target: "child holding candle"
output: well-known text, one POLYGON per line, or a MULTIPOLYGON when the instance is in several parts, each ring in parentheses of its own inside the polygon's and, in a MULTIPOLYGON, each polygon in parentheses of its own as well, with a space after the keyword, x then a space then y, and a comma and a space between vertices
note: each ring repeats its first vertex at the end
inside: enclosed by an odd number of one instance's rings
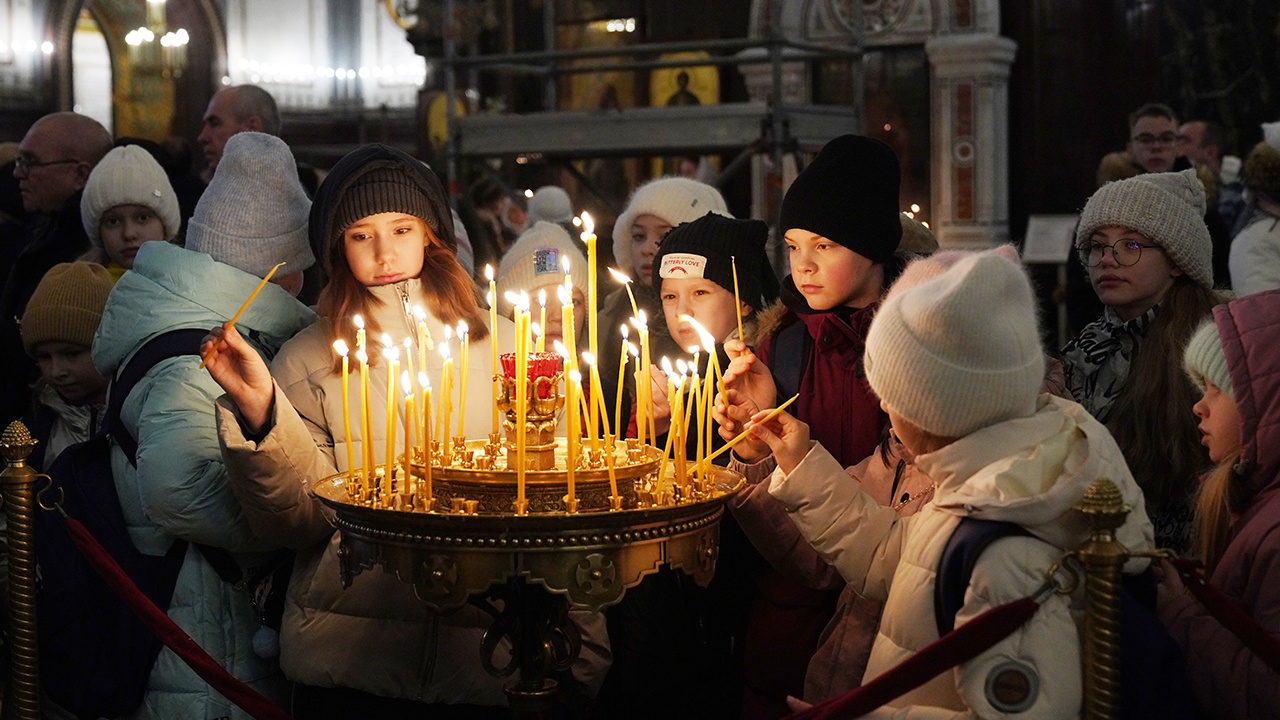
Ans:
MULTIPOLYGON (((213 401, 221 391, 194 354, 160 362, 138 383, 123 404, 120 421, 138 443, 135 462, 118 446, 114 449, 113 474, 131 538, 141 552, 164 555, 177 538, 190 542, 167 614, 233 674, 282 702, 284 685, 275 657, 265 658, 272 648, 252 642, 262 623, 246 594, 224 579, 196 543, 226 550, 243 569, 262 565, 282 544, 258 536, 249 514, 237 500, 219 448, 213 401)), ((131 268, 111 290, 93 346, 93 361, 102 375, 113 376, 151 339, 170 330, 207 328, 230 320, 274 265, 286 261, 285 270, 299 275, 314 261, 306 240, 309 203, 299 181, 294 158, 284 142, 270 135, 245 132, 229 138, 217 172, 200 200, 189 224, 186 248, 161 242, 143 243, 131 268)), ((162 649, 150 675, 148 692, 134 717, 246 717, 211 688, 168 649, 162 649)), ((314 322, 315 315, 278 284, 266 284, 239 318, 236 325, 250 341, 243 353, 260 365, 300 330, 314 322)))
MULTIPOLYGON (((898 200, 900 170, 897 157, 887 145, 864 136, 846 135, 832 140, 792 183, 783 200, 779 225, 789 254, 791 274, 782 280, 781 305, 766 310, 759 319, 759 346, 754 353, 738 340, 725 344, 733 361, 725 371, 726 396, 715 409, 722 437, 733 438, 752 414, 798 394, 795 416, 812 423, 814 437, 832 452, 843 466, 851 466, 871 454, 880 441, 887 419, 867 381, 861 362, 866 334, 884 292, 899 273, 906 258, 897 252, 902 232, 898 200)), ((830 618, 840 586, 814 590, 766 567, 753 574, 756 589, 747 655, 769 658, 748 669, 747 705, 761 714, 786 712, 785 697, 802 691, 806 669, 820 633, 830 618)), ((734 446, 733 457, 753 463, 767 458, 769 451, 765 444, 750 439, 734 446)), ((755 544, 771 544, 775 538, 759 537, 755 544)))
MULTIPOLYGON (((888 297, 873 322, 866 340, 865 373, 922 473, 938 481, 933 502, 906 520, 862 491, 820 443, 812 443, 807 425, 784 413, 774 422, 751 427, 770 447, 778 465, 768 488, 818 552, 860 593, 886 603, 864 680, 870 681, 938 638, 933 596, 942 547, 965 515, 1022 526, 1029 535, 999 539, 979 555, 955 621, 957 628, 990 608, 1037 593, 1050 567, 1090 538, 1075 506, 1099 477, 1111 479, 1130 511, 1115 538, 1134 553, 1153 549, 1153 529, 1143 510, 1143 496, 1114 440, 1103 426, 1077 403, 1040 393, 1045 368, 1030 285, 1022 268, 995 253, 978 253, 964 258, 938 276, 888 297)), ((1069 593, 1051 593, 1027 623, 976 657, 893 700, 876 717, 1077 717, 1081 711, 1081 648, 1083 593, 1079 586, 1069 593), (991 685, 1003 681, 1029 688, 1012 703, 991 685)), ((1138 557, 1125 569, 1139 571, 1147 561, 1138 557)))
MULTIPOLYGON (((362 573, 344 590, 336 570, 340 538, 326 509, 306 492, 309 482, 346 468, 345 443, 368 442, 381 455, 383 423, 375 420, 372 438, 360 438, 355 420, 342 417, 339 360, 330 347, 336 335, 355 347, 352 315, 362 315, 370 338, 389 333, 393 340, 416 334, 418 306, 432 338, 443 339, 445 327, 466 321, 469 338, 486 357, 489 333, 496 330, 503 347, 514 347, 512 324, 504 319, 490 329, 474 283, 454 257, 451 215, 440 182, 427 166, 391 146, 366 145, 350 153, 333 168, 317 192, 310 225, 314 243, 324 246, 331 273, 318 305, 322 319, 286 345, 270 369, 245 352, 236 332, 215 330, 213 337, 226 337, 227 347, 208 366, 227 392, 218 405, 223 452, 250 521, 259 534, 300 550, 287 601, 281 639, 282 665, 295 686, 293 714, 298 718, 429 718, 434 704, 465 706, 446 711, 478 717, 505 717, 502 681, 489 676, 478 661, 477 648, 490 619, 473 607, 438 617, 426 613, 410 587, 384 572, 362 573), (436 666, 435 675, 423 676, 422 667, 436 666)), ((604 669, 602 636, 591 629, 591 615, 575 616, 584 632, 584 650, 575 670, 588 686, 604 669)), ((370 367, 373 418, 386 414, 387 362, 370 367)), ((477 362, 465 371, 477 398, 489 386, 489 362, 477 362)), ((471 412, 465 420, 468 437, 484 438, 491 424, 488 412, 471 412)), ((444 359, 432 351, 426 359, 426 375, 438 379, 444 359)), ((445 402, 439 386, 424 414, 445 402)))
POLYGON ((536 297, 539 290, 545 290, 547 299, 546 314, 546 326, 542 328, 547 348, 553 348, 556 340, 563 340, 562 306, 558 289, 564 283, 565 275, 563 260, 568 257, 571 273, 575 274, 573 290, 575 341, 585 349, 586 321, 586 280, 587 262, 568 233, 558 225, 547 222, 538 222, 523 233, 503 258, 498 270, 496 281, 499 311, 505 317, 512 317, 514 309, 506 299, 508 293, 527 292, 530 297, 536 297))

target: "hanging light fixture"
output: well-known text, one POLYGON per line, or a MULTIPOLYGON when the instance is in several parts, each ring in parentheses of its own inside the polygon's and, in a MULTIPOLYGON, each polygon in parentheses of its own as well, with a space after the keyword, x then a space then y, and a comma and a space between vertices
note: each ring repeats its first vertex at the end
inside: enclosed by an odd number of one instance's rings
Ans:
POLYGON ((136 71, 146 74, 157 74, 166 77, 180 77, 186 66, 187 58, 187 48, 190 38, 185 28, 169 31, 166 18, 166 0, 144 0, 146 24, 130 31, 124 38, 128 47, 130 63, 136 71))

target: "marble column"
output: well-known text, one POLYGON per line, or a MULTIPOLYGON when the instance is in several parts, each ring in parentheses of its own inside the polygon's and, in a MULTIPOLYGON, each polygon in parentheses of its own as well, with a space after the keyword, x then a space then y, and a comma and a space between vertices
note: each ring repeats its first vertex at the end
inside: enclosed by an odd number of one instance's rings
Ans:
POLYGON ((1008 82, 1017 44, 1010 39, 989 34, 952 34, 930 38, 924 46, 931 66, 932 192, 931 225, 943 247, 981 249, 1009 242, 1008 211, 1008 82))

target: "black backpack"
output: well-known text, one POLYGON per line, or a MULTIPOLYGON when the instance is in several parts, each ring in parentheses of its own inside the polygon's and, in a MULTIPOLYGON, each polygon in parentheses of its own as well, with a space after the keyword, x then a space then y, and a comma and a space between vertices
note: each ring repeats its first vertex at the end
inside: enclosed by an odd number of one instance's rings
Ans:
MULTIPOLYGON (((1126 720, 1195 720, 1199 716, 1180 648, 1170 635, 1154 612, 1155 582, 1153 573, 1149 570, 1137 576, 1126 575, 1120 595, 1120 717, 1126 720)), ((1023 527, 1012 523, 966 517, 962 519, 945 546, 939 562, 934 595, 935 620, 940 638, 954 628, 955 615, 963 606, 965 593, 979 556, 994 541, 1004 537, 1031 535, 1023 527)))
MULTIPOLYGON (((50 512, 37 512, 35 520, 36 554, 38 563, 37 630, 41 686, 51 700, 81 718, 119 717, 139 707, 153 666, 162 644, 119 595, 100 578, 80 553, 60 519, 50 512)), ((130 391, 159 361, 197 352, 206 330, 187 329, 167 332, 145 343, 113 380, 102 427, 90 440, 67 447, 47 470, 52 484, 45 497, 61 498, 61 508, 82 523, 121 566, 141 591, 163 611, 167 610, 189 543, 177 539, 164 557, 139 553, 129 537, 111 470, 111 439, 117 442, 136 466, 137 444, 120 422, 120 411, 130 391)), ((239 566, 226 550, 200 547, 227 582, 239 581, 239 566)))

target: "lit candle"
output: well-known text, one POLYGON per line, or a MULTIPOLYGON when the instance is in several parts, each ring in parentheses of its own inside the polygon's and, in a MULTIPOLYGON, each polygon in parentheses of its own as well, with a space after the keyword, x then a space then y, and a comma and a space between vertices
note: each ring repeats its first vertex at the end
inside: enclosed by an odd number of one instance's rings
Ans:
POLYGON ((614 427, 618 438, 625 437, 625 429, 622 423, 622 401, 625 372, 628 356, 628 326, 624 324, 620 327, 622 339, 620 349, 620 356, 615 405, 615 420, 614 427))
MULTIPOLYGON (((598 354, 598 326, 597 309, 599 305, 597 273, 597 261, 596 238, 592 218, 585 210, 582 214, 582 222, 584 231, 580 236, 587 248, 588 264, 587 272, 588 276, 588 316, 589 348, 593 356, 598 354)), ((594 419, 592 419, 592 434, 595 432, 594 419)))
POLYGON ((489 330, 491 350, 491 434, 499 434, 499 413, 497 403, 497 399, 500 393, 499 355, 498 351, 497 328, 496 287, 492 265, 486 264, 485 273, 489 286, 487 297, 489 308, 489 330))
POLYGON ((576 464, 579 453, 580 434, 578 430, 579 415, 576 411, 576 404, 580 391, 581 374, 576 370, 568 370, 568 381, 566 385, 566 392, 567 448, 567 498, 571 500, 576 498, 575 485, 576 464))
MULTIPOLYGON (((584 357, 590 365, 593 394, 597 399, 595 404, 599 405, 604 435, 607 440, 611 435, 607 417, 607 410, 598 370, 594 357, 589 357, 585 352, 584 357)), ((617 485, 615 469, 614 454, 616 447, 616 439, 613 444, 609 444, 604 450, 611 491, 610 498, 618 498, 617 485)))
POLYGON ((677 481, 683 490, 687 490, 687 427, 685 405, 683 394, 686 383, 687 363, 681 359, 677 361, 676 366, 679 380, 676 386, 676 394, 674 403, 672 407, 672 424, 671 433, 675 435, 673 447, 673 458, 675 462, 677 481))
POLYGON ((545 288, 541 288, 538 292, 537 298, 540 306, 540 310, 536 348, 536 352, 540 353, 545 352, 545 341, 546 315, 546 304, 547 298, 545 288))
POLYGON ((423 390, 422 417, 422 433, 426 443, 424 450, 424 498, 429 509, 432 492, 432 454, 430 446, 431 436, 431 395, 432 391, 427 374, 423 371, 419 376, 419 383, 423 390))
POLYGON ((736 256, 731 256, 731 265, 734 289, 734 293, 735 301, 734 310, 737 321, 738 339, 745 342, 745 337, 743 329, 742 311, 741 313, 742 304, 740 298, 738 276, 736 270, 736 256))
POLYGON ((402 376, 402 383, 407 392, 405 398, 405 414, 404 451, 403 468, 400 489, 401 495, 407 497, 411 490, 410 480, 411 476, 411 464, 413 455, 412 448, 412 440, 416 425, 415 402, 415 394, 412 388, 412 380, 410 374, 406 369, 402 376))
MULTIPOLYGON (((234 326, 238 320, 269 281, 278 269, 286 263, 280 262, 270 269, 236 312, 222 327, 229 329, 234 326)), ((202 359, 198 369, 203 369, 208 362, 221 346, 222 340, 208 347, 202 359)))
POLYGON ((365 327, 361 316, 357 314, 352 319, 357 329, 356 336, 357 358, 361 364, 360 369, 361 403, 361 440, 362 474, 367 489, 373 477, 373 456, 371 432, 371 417, 369 403, 369 382, 367 340, 365 327))
MULTIPOLYGON (((660 464, 658 479, 658 493, 661 494, 665 489, 666 478, 665 473, 669 454, 672 448, 675 434, 672 427, 668 432, 660 464)), ((661 361, 661 366, 667 376, 667 396, 673 417, 675 413, 674 400, 676 389, 674 371, 668 359, 664 356, 661 361)))
MULTIPOLYGON (((690 367, 692 376, 690 392, 691 396, 690 409, 697 407, 697 413, 695 429, 697 435, 695 461, 695 472, 701 472, 704 453, 704 442, 707 418, 704 407, 704 401, 706 393, 702 390, 699 380, 700 374, 698 368, 699 348, 695 346, 689 349, 694 359, 690 367)), ((686 428, 689 422, 687 410, 686 417, 686 428)))
POLYGON ((459 390, 459 412, 457 436, 465 438, 465 417, 467 393, 467 385, 469 369, 469 328, 465 321, 458 321, 458 332, 461 360, 459 390))
POLYGON ((445 326, 445 340, 440 346, 440 352, 443 362, 441 373, 441 387, 439 401, 440 406, 437 431, 442 450, 448 455, 448 430, 451 424, 452 410, 452 372, 453 364, 450 352, 451 328, 445 326))
POLYGON ((517 495, 515 510, 517 515, 527 515, 527 503, 525 497, 526 469, 526 433, 528 374, 528 338, 526 325, 529 321, 527 302, 523 302, 517 307, 516 370, 514 379, 516 392, 516 423, 517 495))
POLYGON ((589 352, 585 351, 580 355, 587 365, 590 386, 589 391, 592 397, 588 400, 588 409, 591 426, 589 430, 589 434, 593 455, 599 452, 600 446, 600 438, 597 433, 596 420, 598 415, 600 396, 598 376, 594 355, 589 352))
POLYGON ((637 304, 630 286, 633 280, 627 275, 614 268, 610 267, 608 271, 616 281, 622 284, 626 290, 633 312, 633 316, 638 316, 639 312, 637 304))
POLYGON ((386 404, 387 408, 386 437, 386 450, 382 488, 382 498, 384 506, 391 500, 391 482, 394 471, 394 458, 396 434, 397 401, 396 384, 399 371, 399 349, 393 346, 384 349, 384 357, 388 364, 386 404))
POLYGON ((564 329, 562 336, 563 345, 557 344, 557 349, 563 346, 566 360, 566 370, 576 369, 576 333, 574 329, 574 321, 573 317, 574 307, 571 290, 563 285, 559 290, 562 307, 562 325, 564 329))
POLYGON ((343 440, 346 447, 347 463, 346 471, 349 475, 355 473, 353 441, 350 428, 349 407, 349 351, 345 342, 340 339, 333 343, 334 349, 341 357, 342 406, 343 422, 343 440))

